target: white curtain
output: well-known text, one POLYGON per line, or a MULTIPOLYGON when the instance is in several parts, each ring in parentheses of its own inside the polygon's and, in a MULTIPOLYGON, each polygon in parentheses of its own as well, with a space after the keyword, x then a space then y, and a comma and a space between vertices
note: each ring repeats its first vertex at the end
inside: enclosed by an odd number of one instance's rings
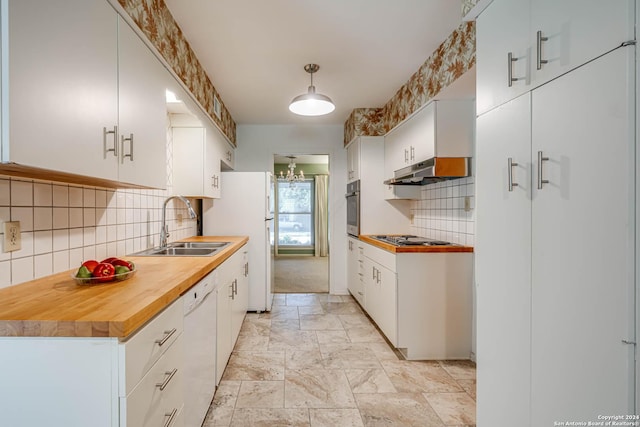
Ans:
POLYGON ((315 182, 314 224, 315 234, 315 256, 324 257, 328 256, 329 252, 328 229, 328 175, 315 175, 315 182))

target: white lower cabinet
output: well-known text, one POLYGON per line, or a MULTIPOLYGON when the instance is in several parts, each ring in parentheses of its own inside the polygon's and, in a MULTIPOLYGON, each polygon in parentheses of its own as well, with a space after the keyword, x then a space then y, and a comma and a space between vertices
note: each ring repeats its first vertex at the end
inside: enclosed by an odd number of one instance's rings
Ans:
POLYGON ((29 427, 40 425, 51 427, 142 427, 162 425, 173 427, 180 426, 178 415, 183 405, 182 374, 182 333, 183 319, 182 301, 178 300, 150 321, 126 341, 122 342, 117 338, 19 337, 0 337, 0 365, 12 369, 5 369, 0 386, 0 408, 3 424, 15 427, 29 427))
POLYGON ((393 346, 398 348, 408 360, 464 359, 470 358, 472 344, 472 274, 473 254, 460 252, 448 253, 392 253, 360 241, 363 249, 364 308, 393 346))
POLYGON ((219 384, 230 356, 239 334, 248 306, 248 276, 249 272, 248 257, 248 249, 246 245, 237 251, 219 267, 219 284, 217 290, 217 329, 216 340, 217 344, 216 365, 216 384, 219 384))
POLYGON ((364 269, 363 250, 363 246, 359 240, 352 237, 348 237, 347 266, 347 270, 348 290, 361 306, 365 307, 363 273, 364 269))

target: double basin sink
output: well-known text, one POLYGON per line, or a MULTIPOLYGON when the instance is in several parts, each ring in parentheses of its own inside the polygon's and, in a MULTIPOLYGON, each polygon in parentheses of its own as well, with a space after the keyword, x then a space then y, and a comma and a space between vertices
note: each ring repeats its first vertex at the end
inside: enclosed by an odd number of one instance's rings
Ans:
POLYGON ((229 242, 176 242, 170 244, 166 247, 157 247, 145 250, 137 253, 131 254, 133 256, 211 256, 223 249, 231 243, 229 242))

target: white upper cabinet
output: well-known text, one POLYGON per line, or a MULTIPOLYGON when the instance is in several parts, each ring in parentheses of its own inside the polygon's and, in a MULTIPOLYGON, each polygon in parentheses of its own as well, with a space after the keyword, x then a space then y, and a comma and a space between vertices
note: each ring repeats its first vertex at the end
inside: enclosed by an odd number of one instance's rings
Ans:
POLYGON ((118 180, 156 188, 163 188, 166 184, 166 132, 167 112, 165 102, 166 81, 169 77, 168 73, 149 49, 127 24, 119 17, 118 24, 118 51, 119 139, 119 158, 118 180))
POLYGON ((235 169, 235 149, 230 143, 226 141, 222 138, 219 145, 221 167, 222 170, 231 170, 235 169))
POLYGON ((477 45, 477 109, 480 114, 577 67, 633 39, 634 0, 622 0, 609 2, 596 0, 568 0, 559 2, 555 0, 495 0, 477 19, 477 38, 488 41, 477 45), (619 25, 627 21, 630 25, 619 25))
POLYGON ((2 3, 3 27, 2 83, 7 90, 3 95, 2 163, 12 162, 32 171, 35 177, 44 177, 36 169, 44 169, 79 176, 136 186, 163 188, 166 184, 166 114, 164 97, 163 74, 167 72, 143 42, 105 0, 55 0, 49 1, 25 0, 2 3))
POLYGON ((385 178, 391 178, 395 170, 435 157, 472 157, 474 119, 475 115, 473 100, 437 100, 428 104, 404 122, 399 125, 385 136, 385 178))
MULTIPOLYGON (((118 180, 117 159, 112 153, 106 153, 103 144, 103 127, 111 131, 118 121, 118 75, 117 14, 105 0, 38 1, 34 0, 2 2, 2 15, 9 18, 3 21, 2 35, 3 45, 9 48, 3 52, 2 76, 3 86, 8 88, 8 107, 6 103, 7 94, 3 94, 3 120, 2 161, 113 180, 118 180)), ((106 135, 106 145, 113 147, 114 135, 106 135)))
POLYGON ((347 164, 348 170, 347 183, 352 182, 360 179, 360 153, 361 137, 356 137, 347 147, 347 164))

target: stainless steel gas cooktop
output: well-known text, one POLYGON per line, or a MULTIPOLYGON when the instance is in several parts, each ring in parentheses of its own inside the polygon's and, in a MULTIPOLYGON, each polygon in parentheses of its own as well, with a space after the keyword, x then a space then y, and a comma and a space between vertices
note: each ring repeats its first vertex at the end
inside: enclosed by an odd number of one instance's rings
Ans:
POLYGON ((377 240, 390 244, 397 246, 437 246, 454 245, 449 242, 425 238, 417 236, 411 235, 376 235, 371 237, 377 240))

